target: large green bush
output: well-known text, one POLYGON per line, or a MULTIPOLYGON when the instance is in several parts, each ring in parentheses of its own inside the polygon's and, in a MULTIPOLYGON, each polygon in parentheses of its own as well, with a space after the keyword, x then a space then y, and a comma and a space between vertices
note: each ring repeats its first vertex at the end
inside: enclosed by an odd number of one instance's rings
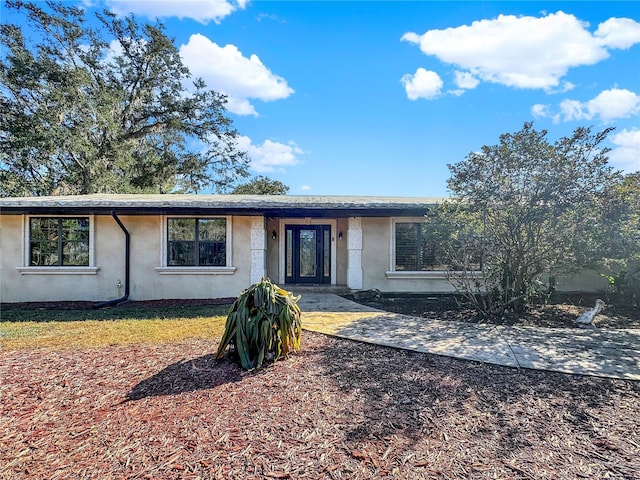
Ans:
POLYGON ((261 368, 265 360, 286 358, 291 351, 299 351, 301 342, 301 312, 297 304, 299 298, 274 284, 269 279, 263 279, 242 292, 229 310, 225 330, 216 354, 216 359, 222 358, 230 345, 236 354, 243 368, 248 369, 261 368))
POLYGON ((540 280, 548 276, 573 275, 587 268, 596 268, 607 259, 629 259, 638 254, 638 176, 632 175, 624 176, 608 164, 608 148, 602 146, 611 128, 595 134, 590 128, 577 128, 571 136, 551 142, 545 130, 536 131, 531 123, 526 123, 521 131, 501 135, 499 143, 469 154, 463 161, 449 166, 451 175, 447 183, 454 199, 434 210, 428 221, 441 248, 458 268, 453 267, 450 277, 456 289, 463 293, 480 315, 486 317, 508 313, 519 314, 530 304, 542 298, 550 291, 540 280), (482 273, 476 271, 474 262, 468 262, 479 248, 481 253, 482 273), (448 230, 440 227, 447 222, 454 224, 448 230))

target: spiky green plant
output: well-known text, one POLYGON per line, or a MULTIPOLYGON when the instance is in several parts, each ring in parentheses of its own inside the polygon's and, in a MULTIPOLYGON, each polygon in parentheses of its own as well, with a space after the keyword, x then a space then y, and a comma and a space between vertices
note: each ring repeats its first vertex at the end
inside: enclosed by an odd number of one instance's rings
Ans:
POLYGON ((226 322, 225 331, 220 342, 215 358, 220 360, 224 355, 227 347, 231 346, 237 354, 243 368, 248 369, 261 368, 265 359, 273 359, 286 358, 291 351, 299 351, 301 342, 301 312, 297 304, 299 298, 274 284, 268 279, 263 279, 259 282, 255 283, 241 293, 231 307, 226 322))

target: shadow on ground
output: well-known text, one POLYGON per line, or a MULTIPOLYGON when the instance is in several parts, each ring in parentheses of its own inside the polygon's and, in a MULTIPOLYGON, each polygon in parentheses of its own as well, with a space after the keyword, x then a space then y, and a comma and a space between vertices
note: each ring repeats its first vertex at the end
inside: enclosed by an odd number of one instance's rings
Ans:
POLYGON ((185 359, 168 366, 156 374, 142 381, 133 387, 126 397, 126 401, 139 400, 147 397, 173 395, 178 395, 182 393, 213 388, 224 384, 238 382, 242 377, 241 370, 236 364, 226 358, 220 361, 214 360, 214 355, 210 354, 193 359, 185 359))
POLYGON ((317 355, 326 375, 349 400, 340 416, 350 419, 347 434, 348 440, 374 442, 400 436, 411 443, 429 441, 446 444, 449 438, 472 442, 485 438, 487 447, 506 460, 511 457, 515 448, 527 448, 545 441, 549 434, 560 428, 568 428, 583 438, 594 438, 601 434, 605 413, 599 419, 593 414, 602 408, 607 409, 612 397, 629 388, 635 396, 640 390, 640 383, 517 369, 459 360, 342 340, 330 344, 317 355))

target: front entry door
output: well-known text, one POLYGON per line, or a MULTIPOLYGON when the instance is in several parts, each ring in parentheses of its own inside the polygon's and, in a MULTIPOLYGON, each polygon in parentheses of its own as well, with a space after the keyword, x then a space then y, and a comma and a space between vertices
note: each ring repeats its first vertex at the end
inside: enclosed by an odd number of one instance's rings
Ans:
POLYGON ((330 225, 285 225, 286 240, 285 283, 311 283, 316 284, 331 283, 331 230, 330 225))

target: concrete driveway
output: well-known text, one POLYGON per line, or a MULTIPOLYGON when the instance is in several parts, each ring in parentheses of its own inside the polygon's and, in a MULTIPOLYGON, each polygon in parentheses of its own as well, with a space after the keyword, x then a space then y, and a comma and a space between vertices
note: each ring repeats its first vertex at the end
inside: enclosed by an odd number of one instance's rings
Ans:
POLYGON ((526 368, 640 381, 640 329, 623 330, 588 328, 563 328, 513 327, 452 322, 421 318, 386 312, 355 303, 333 294, 304 293, 298 303, 303 313, 303 325, 305 329, 349 339, 398 348, 518 368, 526 368))

